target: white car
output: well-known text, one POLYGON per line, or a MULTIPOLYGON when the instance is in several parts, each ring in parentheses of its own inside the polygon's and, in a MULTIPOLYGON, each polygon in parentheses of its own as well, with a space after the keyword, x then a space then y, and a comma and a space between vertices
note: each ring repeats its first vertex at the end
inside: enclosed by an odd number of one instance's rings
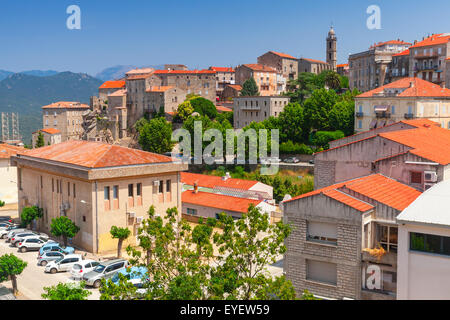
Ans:
POLYGON ((55 241, 39 236, 35 237, 28 237, 19 242, 17 246, 18 247, 18 251, 22 252, 33 251, 38 251, 44 244, 49 243, 55 243, 55 241))
POLYGON ((5 239, 7 237, 8 233, 12 231, 19 230, 19 229, 23 231, 26 229, 19 228, 15 226, 7 228, 0 228, 0 237, 1 239, 5 239))
POLYGON ((41 233, 30 231, 32 232, 27 232, 16 234, 12 237, 10 243, 11 241, 12 246, 14 246, 18 247, 18 245, 19 243, 24 241, 26 238, 30 238, 30 237, 34 238, 39 237, 43 239, 47 239, 49 238, 48 235, 41 233))
POLYGON ((17 234, 26 232, 30 232, 30 230, 24 229, 22 228, 18 228, 20 229, 15 229, 8 232, 6 238, 6 242, 10 242, 12 237, 17 234))
POLYGON ((73 265, 71 271, 70 270, 71 275, 74 279, 78 279, 81 280, 84 274, 89 272, 93 270, 94 268, 100 264, 98 261, 90 260, 92 259, 86 259, 88 260, 83 260, 73 265))
POLYGON ((45 272, 54 274, 57 272, 65 272, 70 271, 75 264, 81 262, 83 257, 79 254, 69 254, 57 260, 49 262, 46 266, 45 268, 45 272))

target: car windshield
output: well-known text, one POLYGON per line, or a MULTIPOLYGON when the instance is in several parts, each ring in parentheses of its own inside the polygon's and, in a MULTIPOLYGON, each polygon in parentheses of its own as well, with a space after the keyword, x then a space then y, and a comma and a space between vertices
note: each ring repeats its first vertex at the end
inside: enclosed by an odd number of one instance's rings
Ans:
POLYGON ((72 267, 76 270, 82 269, 82 266, 78 264, 76 264, 72 267))
POLYGON ((58 258, 56 261, 55 259, 55 263, 58 263, 63 260, 64 257, 60 257, 62 258, 58 258))
POLYGON ((98 265, 93 271, 97 272, 98 273, 102 273, 104 271, 105 267, 104 265, 98 265))

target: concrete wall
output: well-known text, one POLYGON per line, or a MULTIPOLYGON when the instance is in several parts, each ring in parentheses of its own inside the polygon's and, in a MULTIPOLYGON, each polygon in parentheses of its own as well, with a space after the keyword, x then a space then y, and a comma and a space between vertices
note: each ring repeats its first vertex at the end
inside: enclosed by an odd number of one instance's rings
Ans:
POLYGON ((290 98, 286 97, 268 96, 258 96, 254 97, 238 97, 233 100, 234 124, 234 128, 237 129, 242 128, 248 125, 252 122, 260 122, 272 116, 277 117, 283 111, 285 106, 290 102, 290 98))
POLYGON ((219 213, 223 212, 228 215, 235 217, 241 217, 242 213, 241 212, 237 212, 226 210, 208 207, 182 202, 182 213, 184 214, 188 214, 187 211, 188 208, 197 210, 197 215, 198 217, 209 218, 216 218, 216 214, 219 213))
POLYGON ((68 140, 80 140, 83 132, 82 124, 83 122, 82 114, 88 110, 90 110, 86 108, 56 108, 52 109, 43 109, 43 128, 55 128, 60 130, 61 134, 61 141, 64 142, 68 140))
POLYGON ((276 69, 280 73, 282 73, 283 77, 287 80, 292 80, 297 79, 298 75, 298 60, 294 59, 290 59, 281 57, 280 56, 270 52, 267 52, 257 58, 258 64, 266 65, 276 69))
POLYGON ((0 200, 4 201, 8 204, 13 203, 18 203, 17 188, 17 169, 15 166, 11 166, 10 159, 0 159, 0 200))

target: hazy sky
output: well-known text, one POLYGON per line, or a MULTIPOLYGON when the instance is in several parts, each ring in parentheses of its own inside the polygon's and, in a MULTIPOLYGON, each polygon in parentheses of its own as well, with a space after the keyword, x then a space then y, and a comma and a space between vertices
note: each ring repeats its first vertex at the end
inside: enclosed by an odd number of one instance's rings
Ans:
POLYGON ((365 50, 373 43, 399 38, 410 42, 432 33, 450 32, 450 0, 424 0, 346 0, 229 0, 225 1, 183 0, 107 0, 0 0, 0 69, 18 72, 32 69, 85 72, 93 75, 105 68, 119 64, 150 65, 169 63, 181 63, 193 68, 205 68, 211 66, 235 66, 242 63, 255 63, 258 56, 269 50, 284 52, 295 56, 325 60, 325 38, 332 22, 338 38, 338 63, 345 63, 349 54, 365 50), (70 30, 66 28, 67 7, 74 4, 81 8, 81 30, 70 30), (374 4, 381 8, 381 30, 370 30, 366 27, 367 7, 374 4))

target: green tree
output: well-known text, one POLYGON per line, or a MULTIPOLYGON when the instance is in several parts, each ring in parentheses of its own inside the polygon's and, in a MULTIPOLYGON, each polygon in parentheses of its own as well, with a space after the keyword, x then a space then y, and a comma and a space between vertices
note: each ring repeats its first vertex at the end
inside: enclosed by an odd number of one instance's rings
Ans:
POLYGON ((343 131, 346 136, 350 135, 354 133, 354 103, 347 101, 340 101, 335 104, 332 108, 329 113, 329 122, 331 130, 339 130, 343 131))
POLYGON ((253 77, 248 79, 243 83, 242 88, 240 92, 240 96, 258 96, 260 95, 257 84, 256 83, 253 77))
POLYGON ((39 132, 36 143, 35 147, 38 148, 43 147, 45 144, 44 139, 44 135, 43 137, 42 131, 39 131, 39 132))
POLYGON ((194 108, 189 100, 188 100, 186 101, 185 101, 178 106, 177 113, 183 122, 184 121, 194 112, 194 108))
POLYGON ((21 222, 22 227, 26 227, 31 224, 33 220, 40 218, 43 216, 43 209, 38 207, 39 206, 27 206, 29 207, 24 207, 20 216, 21 222))
POLYGON ((304 132, 303 130, 305 125, 304 120, 304 114, 303 107, 298 103, 289 103, 279 115, 280 133, 280 137, 281 141, 291 140, 294 142, 301 142, 304 140, 303 136, 304 132))
POLYGON ((317 75, 312 73, 303 72, 299 74, 298 78, 289 82, 289 86, 296 89, 286 94, 291 97, 291 102, 298 102, 302 104, 308 97, 310 97, 313 92, 318 89, 324 86, 321 84, 317 75))
POLYGON ((172 130, 172 125, 163 118, 154 118, 140 128, 138 141, 141 146, 143 150, 162 154, 166 152, 170 152, 172 149, 174 144, 171 140, 172 130))
POLYGON ((60 283, 55 286, 48 287, 44 287, 44 292, 41 296, 45 299, 50 300, 87 300, 87 297, 92 294, 89 290, 85 289, 85 282, 81 281, 80 283, 60 283))
POLYGON ((18 291, 17 280, 17 276, 21 274, 27 265, 27 262, 23 261, 12 254, 6 254, 0 257, 0 282, 5 282, 3 281, 11 280, 14 295, 17 295, 18 291))
POLYGON ((64 246, 67 246, 67 242, 68 238, 72 238, 79 232, 80 228, 76 226, 74 222, 67 217, 65 216, 61 216, 57 218, 53 218, 50 227, 50 233, 55 236, 57 237, 61 236, 63 239, 64 246))
POLYGON ((1 207, 5 206, 5 201, 0 200, 0 207, 1 207))
POLYGON ((118 258, 121 258, 121 254, 123 241, 127 239, 130 236, 131 232, 128 228, 121 228, 116 226, 112 226, 110 230, 110 235, 111 233, 112 238, 118 239, 118 245, 117 254, 118 258))
POLYGON ((329 88, 335 90, 339 90, 341 87, 341 79, 339 75, 335 72, 331 70, 327 70, 324 77, 324 84, 329 88))
POLYGON ((194 110, 194 112, 198 112, 201 116, 206 116, 211 119, 215 119, 217 116, 217 110, 214 104, 214 103, 209 100, 202 97, 196 97, 189 100, 189 101, 194 110))
MULTIPOLYGON (((305 123, 309 124, 311 129, 322 130, 330 130, 331 128, 329 121, 329 114, 333 107, 339 99, 339 97, 334 90, 330 90, 322 89, 318 89, 313 92, 310 98, 305 101, 304 106, 305 123)), ((307 130, 308 133, 311 130, 307 130)))

